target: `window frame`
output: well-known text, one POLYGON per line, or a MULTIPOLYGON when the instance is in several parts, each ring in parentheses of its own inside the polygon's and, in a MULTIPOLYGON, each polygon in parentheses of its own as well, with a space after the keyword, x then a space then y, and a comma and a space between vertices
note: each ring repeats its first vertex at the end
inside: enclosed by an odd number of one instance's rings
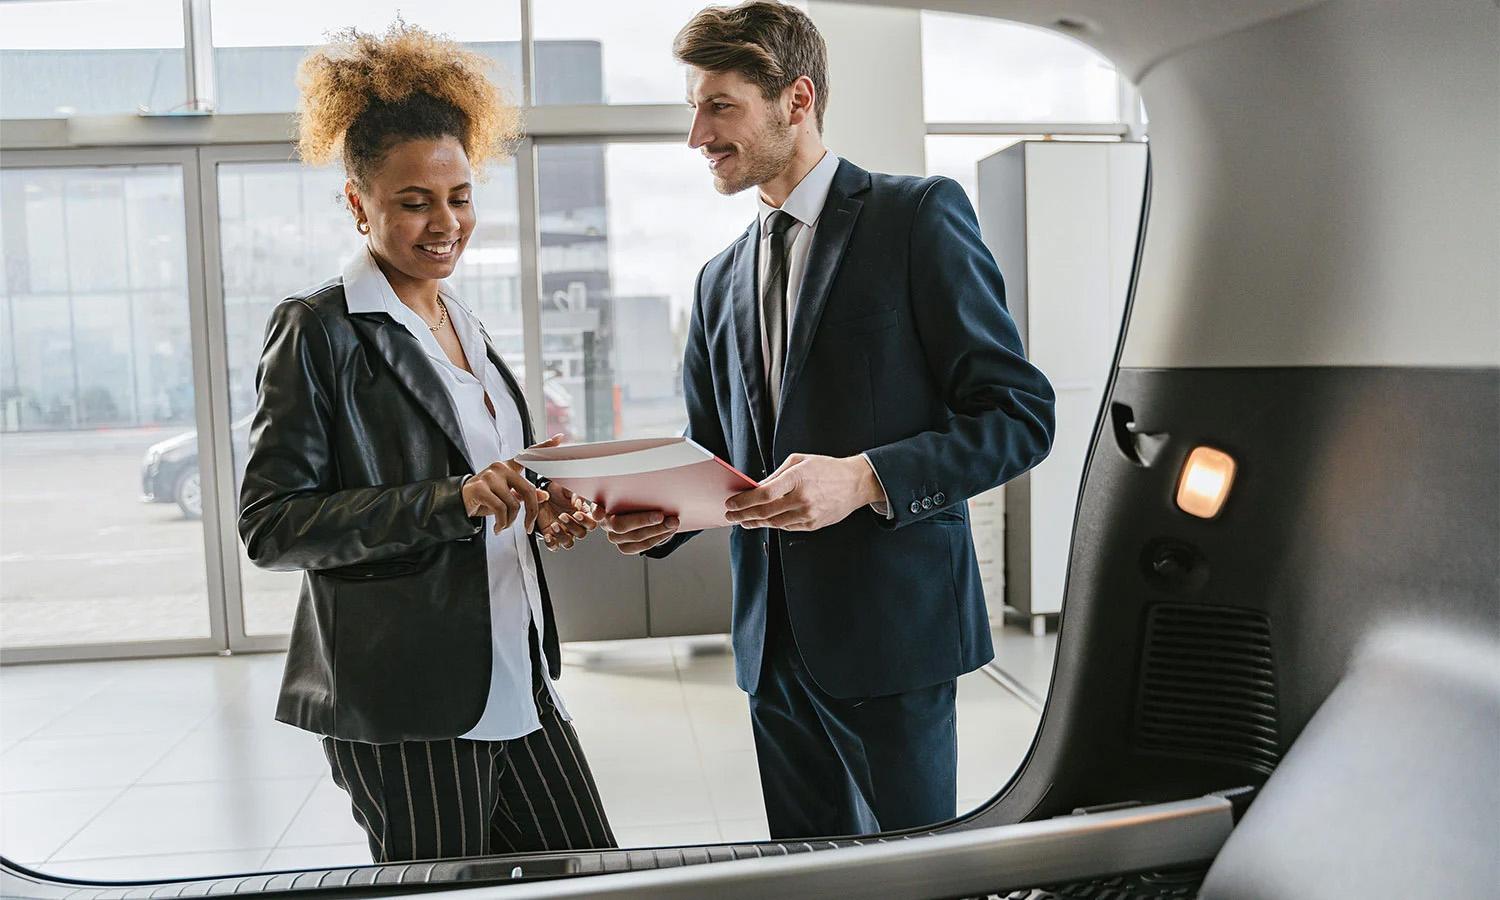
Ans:
MULTIPOLYGON (((182 180, 188 303, 188 331, 192 345, 192 368, 194 387, 194 421, 202 448, 206 446, 211 461, 229 450, 227 420, 222 430, 217 427, 213 402, 217 381, 208 357, 200 351, 211 339, 210 317, 198 299, 205 295, 204 234, 200 218, 201 202, 197 152, 190 148, 131 147, 103 149, 6 149, 0 159, 0 169, 104 168, 143 165, 176 165, 182 180)), ((4 664, 186 655, 223 652, 229 645, 225 582, 226 566, 221 550, 222 538, 214 524, 233 514, 223 501, 232 495, 216 491, 203 491, 202 537, 204 544, 205 582, 209 630, 208 637, 154 639, 141 641, 40 645, 4 649, 4 664)), ((217 484, 218 469, 199 452, 200 477, 205 484, 217 484)))

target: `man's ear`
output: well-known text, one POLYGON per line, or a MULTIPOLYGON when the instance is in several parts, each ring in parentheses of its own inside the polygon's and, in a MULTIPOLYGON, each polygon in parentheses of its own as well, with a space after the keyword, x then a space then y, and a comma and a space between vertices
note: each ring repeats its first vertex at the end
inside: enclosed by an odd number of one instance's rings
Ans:
POLYGON ((816 90, 809 76, 801 76, 789 86, 791 107, 788 118, 789 124, 798 125, 814 114, 816 99, 816 90))

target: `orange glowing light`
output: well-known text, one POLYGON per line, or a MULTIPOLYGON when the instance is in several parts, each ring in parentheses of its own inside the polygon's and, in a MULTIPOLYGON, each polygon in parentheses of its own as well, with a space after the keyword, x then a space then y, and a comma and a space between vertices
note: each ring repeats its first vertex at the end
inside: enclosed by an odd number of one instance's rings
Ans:
POLYGON ((1212 519, 1218 515, 1232 486, 1236 470, 1236 462, 1227 453, 1207 446, 1198 446, 1191 451, 1183 467, 1176 494, 1176 502, 1180 509, 1191 515, 1206 519, 1212 519))

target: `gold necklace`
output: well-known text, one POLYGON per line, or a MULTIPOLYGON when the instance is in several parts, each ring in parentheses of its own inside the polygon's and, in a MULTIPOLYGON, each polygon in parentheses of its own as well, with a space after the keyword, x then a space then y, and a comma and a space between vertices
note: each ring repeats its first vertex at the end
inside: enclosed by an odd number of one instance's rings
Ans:
POLYGON ((431 332, 435 334, 441 330, 448 321, 448 311, 445 304, 439 296, 438 302, 442 311, 441 316, 437 324, 428 326, 431 332))

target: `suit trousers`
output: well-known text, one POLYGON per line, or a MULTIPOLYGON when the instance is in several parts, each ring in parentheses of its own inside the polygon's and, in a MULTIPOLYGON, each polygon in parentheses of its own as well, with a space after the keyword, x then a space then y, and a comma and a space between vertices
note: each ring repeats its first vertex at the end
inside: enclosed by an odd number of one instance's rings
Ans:
POLYGON ((956 817, 956 680, 891 695, 848 699, 833 697, 821 689, 806 668, 789 623, 777 540, 770 541, 770 568, 765 646, 759 686, 749 701, 760 775, 771 838, 780 840, 867 834, 936 824, 956 817))
POLYGON ((350 796, 354 818, 364 831, 375 863, 540 851, 613 848, 617 846, 593 778, 573 726, 560 715, 542 681, 538 661, 533 658, 533 692, 542 727, 520 738, 500 741, 453 739, 377 744, 322 738, 335 783, 350 796))

